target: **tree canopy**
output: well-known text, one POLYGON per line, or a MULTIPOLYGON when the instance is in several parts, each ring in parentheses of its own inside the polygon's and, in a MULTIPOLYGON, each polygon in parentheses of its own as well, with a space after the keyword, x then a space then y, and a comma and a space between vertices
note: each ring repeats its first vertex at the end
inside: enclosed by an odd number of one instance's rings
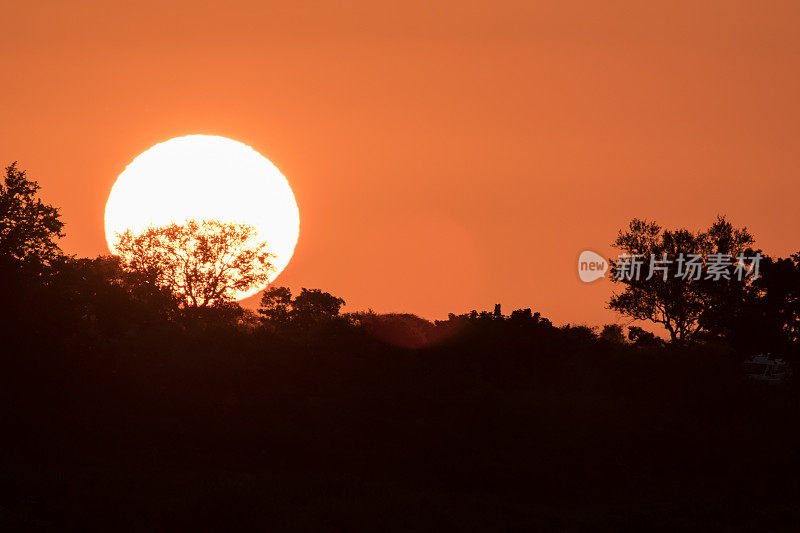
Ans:
POLYGON ((706 231, 693 232, 687 229, 667 230, 652 221, 633 219, 626 230, 621 230, 612 245, 623 252, 617 260, 610 260, 610 278, 624 286, 623 292, 612 295, 608 307, 637 320, 653 322, 664 327, 673 341, 682 342, 695 338, 702 333, 714 330, 720 320, 731 313, 730 304, 743 302, 753 292, 753 278, 737 279, 732 277, 701 275, 702 269, 709 266, 714 258, 725 258, 729 263, 742 253, 752 253, 753 238, 746 228, 736 228, 723 217, 719 217, 706 231), (630 258, 638 258, 651 272, 624 273, 622 269, 631 267, 630 258), (694 266, 688 259, 694 257, 694 266))
POLYGON ((37 195, 40 188, 37 182, 28 178, 25 171, 18 168, 16 162, 5 168, 5 175, 0 187, 0 258, 3 262, 42 267, 50 264, 62 253, 56 241, 63 236, 63 223, 60 219, 59 209, 43 202, 37 195))
POLYGON ((115 247, 125 269, 139 274, 143 280, 158 286, 167 288, 181 300, 183 306, 187 308, 202 308, 221 305, 234 299, 236 295, 265 284, 274 270, 271 260, 273 256, 266 242, 258 241, 255 228, 249 225, 212 220, 190 221, 183 224, 173 223, 169 225, 149 228, 141 233, 135 234, 129 230, 119 236, 115 247))
POLYGON ((262 296, 259 311, 265 322, 275 325, 284 325, 289 323, 298 324, 308 324, 326 321, 338 316, 345 300, 322 290, 302 288, 301 293, 293 299, 291 291, 288 287, 270 287, 262 296))

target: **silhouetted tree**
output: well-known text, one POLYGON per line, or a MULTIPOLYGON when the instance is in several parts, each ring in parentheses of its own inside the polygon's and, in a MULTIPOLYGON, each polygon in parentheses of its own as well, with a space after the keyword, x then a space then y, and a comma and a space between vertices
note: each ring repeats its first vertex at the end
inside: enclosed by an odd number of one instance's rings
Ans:
POLYGON ((737 351, 747 353, 768 351, 782 353, 800 341, 800 254, 796 254, 788 258, 773 259, 765 256, 761 262, 760 277, 744 290, 733 291, 727 305, 714 306, 703 318, 708 324, 709 330, 727 338, 737 351))
POLYGON ((592 341, 598 339, 595 331, 595 327, 583 324, 576 325, 566 324, 559 329, 574 339, 578 339, 584 342, 592 341))
POLYGON ((62 253, 55 241, 64 235, 62 231, 63 227, 58 209, 43 202, 36 194, 40 188, 37 182, 28 178, 25 171, 17 169, 16 162, 6 168, 3 183, 0 183, 0 260, 9 265, 30 265, 40 267, 49 265, 62 253))
POLYGON ((535 318, 539 319, 538 318, 539 313, 536 313, 536 317, 532 314, 531 308, 526 308, 522 309, 513 310, 510 316, 509 319, 523 321, 532 320, 535 318))
POLYGON ((621 324, 606 324, 603 328, 600 334, 599 333, 599 338, 608 342, 619 343, 625 343, 625 338, 621 324))
POLYGON ((718 217, 717 221, 705 232, 694 233, 686 229, 664 230, 656 222, 633 219, 625 232, 621 231, 612 245, 629 257, 640 259, 641 265, 639 273, 628 270, 627 277, 620 275, 622 269, 630 269, 632 262, 626 264, 619 260, 610 260, 610 278, 625 286, 624 292, 612 296, 608 307, 634 319, 660 324, 669 332, 671 340, 681 343, 696 338, 701 330, 709 331, 711 322, 700 320, 703 315, 722 310, 741 299, 751 280, 724 279, 710 280, 702 269, 706 265, 711 254, 729 255, 734 261, 738 254, 745 253, 754 241, 748 230, 735 228, 723 217, 718 217), (697 278, 684 260, 692 255, 700 256, 700 274, 697 278), (652 257, 659 262, 651 277, 650 266, 652 257))
POLYGON ((291 290, 287 287, 269 287, 262 295, 258 312, 264 318, 262 319, 275 325, 286 324, 291 320, 292 300, 291 290))
POLYGON ((497 319, 503 319, 504 317, 502 313, 501 307, 501 303, 497 303, 494 308, 493 317, 497 319))
MULTIPOLYGON (((732 275, 729 280, 723 277, 715 280, 701 279, 701 286, 705 293, 706 299, 700 319, 700 332, 705 335, 733 340, 743 331, 756 331, 758 301, 760 297, 757 280, 749 277, 740 280, 732 275)), ((714 253, 729 255, 734 263, 739 254, 749 257, 762 253, 752 250, 754 239, 745 228, 738 229, 725 219, 720 217, 705 234, 709 249, 714 253)), ((763 342, 767 339, 753 339, 755 343, 763 342)), ((759 260, 759 277, 761 265, 759 260)))
POLYGON ((761 302, 761 310, 764 316, 771 324, 782 332, 788 342, 793 343, 800 341, 800 251, 787 258, 772 260, 768 258, 762 272, 762 277, 756 281, 756 286, 762 295, 761 302))
POLYGON ((237 292, 245 291, 266 283, 274 268, 270 261, 273 256, 268 250, 268 243, 256 241, 256 228, 245 224, 230 223, 213 220, 192 221, 181 224, 175 223, 161 227, 152 227, 139 234, 134 234, 129 230, 117 237, 116 249, 126 270, 138 273, 144 279, 149 279, 158 286, 167 288, 181 300, 185 308, 203 308, 220 304, 232 300, 237 292))
POLYGON ((262 315, 264 321, 273 325, 284 325, 288 323, 307 325, 332 319, 338 316, 345 300, 318 289, 310 289, 302 288, 301 293, 293 299, 290 289, 286 287, 270 287, 262 296, 258 313, 262 315))
POLYGON ((64 257, 54 263, 53 272, 47 288, 47 302, 43 314, 49 328, 61 328, 65 331, 84 331, 118 338, 123 334, 143 328, 153 328, 173 317, 179 305, 175 296, 165 288, 159 287, 143 282, 136 272, 125 271, 120 264, 120 258, 115 256, 101 256, 94 259, 64 257))
POLYGON ((651 332, 647 331, 640 327, 636 326, 629 326, 628 338, 635 346, 659 346, 664 344, 664 341, 651 332))

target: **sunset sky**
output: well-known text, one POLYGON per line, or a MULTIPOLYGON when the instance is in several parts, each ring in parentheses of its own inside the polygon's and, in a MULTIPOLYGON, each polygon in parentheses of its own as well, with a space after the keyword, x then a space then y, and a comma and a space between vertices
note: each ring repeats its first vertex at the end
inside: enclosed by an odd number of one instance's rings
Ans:
POLYGON ((136 2, 20 2, 4 5, 0 44, 0 143, 3 167, 15 160, 42 184, 44 199, 62 208, 66 228, 65 251, 87 257, 107 253, 103 219, 110 188, 129 162, 154 144, 187 134, 219 135, 247 143, 274 163, 289 180, 300 210, 300 235, 293 259, 276 283, 296 288, 317 287, 347 299, 347 311, 410 312, 432 319, 472 309, 531 307, 558 322, 601 324, 618 319, 603 307, 613 289, 607 279, 584 285, 577 276, 577 255, 589 248, 609 257, 615 233, 633 217, 653 218, 668 226, 707 227, 719 212, 748 227, 767 254, 786 255, 799 250, 797 205, 800 188, 800 4, 793 2, 415 2, 228 2, 208 9, 197 2, 136 2))

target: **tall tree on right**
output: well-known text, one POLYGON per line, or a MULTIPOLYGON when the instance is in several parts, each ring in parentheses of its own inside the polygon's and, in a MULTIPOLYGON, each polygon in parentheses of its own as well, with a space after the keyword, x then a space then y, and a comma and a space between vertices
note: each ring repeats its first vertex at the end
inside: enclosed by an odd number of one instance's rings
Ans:
POLYGON ((755 261, 746 260, 739 262, 739 257, 749 258, 756 256, 751 247, 755 241, 746 228, 736 228, 723 217, 719 217, 706 231, 694 232, 686 229, 668 230, 651 221, 633 219, 625 230, 621 230, 612 245, 621 252, 619 258, 610 260, 610 279, 624 287, 622 291, 613 295, 608 304, 609 308, 636 320, 651 322, 663 326, 673 342, 682 343, 699 338, 708 333, 720 333, 725 313, 731 313, 731 306, 741 306, 743 302, 756 297, 756 291, 753 285, 755 261))

